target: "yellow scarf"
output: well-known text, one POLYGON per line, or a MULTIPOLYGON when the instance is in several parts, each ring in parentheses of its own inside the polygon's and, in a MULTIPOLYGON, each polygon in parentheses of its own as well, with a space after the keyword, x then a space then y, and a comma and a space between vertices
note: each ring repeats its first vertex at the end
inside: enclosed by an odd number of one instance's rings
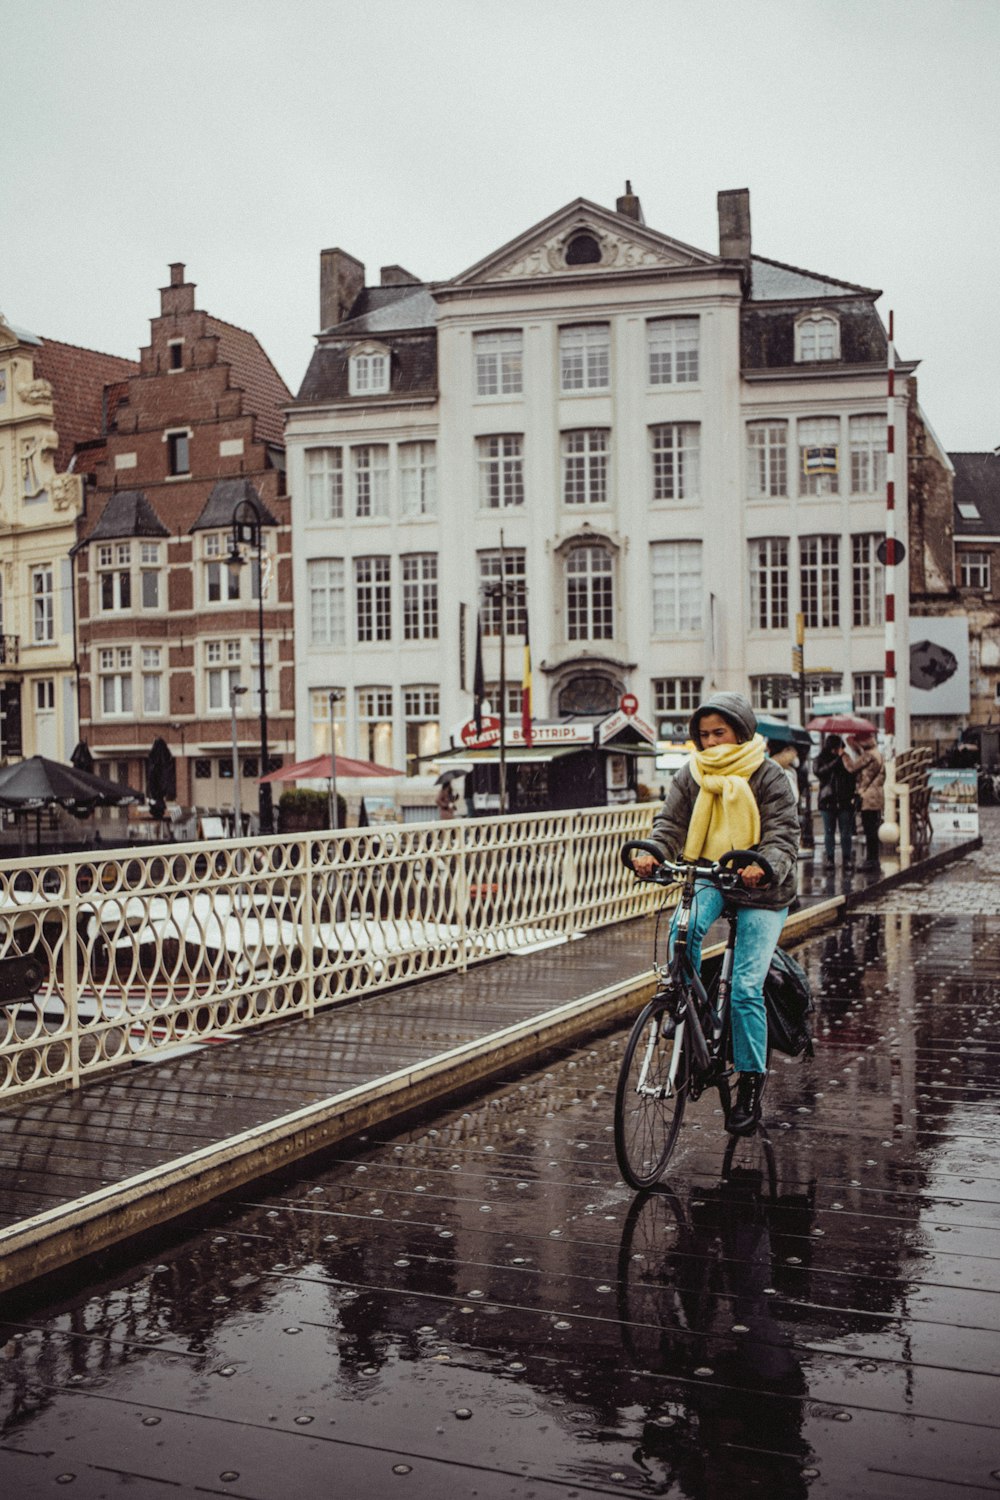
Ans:
POLYGON ((699 790, 693 811, 683 852, 684 858, 690 860, 701 858, 714 859, 734 848, 751 848, 759 842, 761 828, 759 808, 748 783, 749 778, 766 758, 766 743, 760 734, 741 744, 724 744, 693 752, 688 763, 699 790))

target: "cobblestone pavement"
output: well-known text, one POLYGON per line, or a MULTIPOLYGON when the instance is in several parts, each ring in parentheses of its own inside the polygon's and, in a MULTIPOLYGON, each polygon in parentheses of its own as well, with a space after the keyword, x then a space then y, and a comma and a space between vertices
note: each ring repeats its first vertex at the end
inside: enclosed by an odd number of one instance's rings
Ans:
POLYGON ((962 860, 921 880, 886 892, 875 900, 855 906, 856 911, 886 911, 951 915, 1000 915, 1000 807, 980 809, 980 833, 983 840, 982 847, 965 856, 962 860))

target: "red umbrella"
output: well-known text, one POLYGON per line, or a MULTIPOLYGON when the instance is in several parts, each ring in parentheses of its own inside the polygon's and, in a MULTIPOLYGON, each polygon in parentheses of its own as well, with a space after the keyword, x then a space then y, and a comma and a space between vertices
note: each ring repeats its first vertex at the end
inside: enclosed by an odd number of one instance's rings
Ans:
MULTIPOLYGON (((331 757, 328 752, 304 761, 285 766, 259 779, 264 782, 292 782, 309 779, 329 779, 331 772, 331 757)), ((403 775, 403 772, 368 761, 337 755, 335 765, 336 778, 392 777, 403 775)))
POLYGON ((836 714, 810 719, 806 725, 807 730, 822 733, 832 733, 852 735, 877 735, 877 727, 869 721, 850 714, 836 714))

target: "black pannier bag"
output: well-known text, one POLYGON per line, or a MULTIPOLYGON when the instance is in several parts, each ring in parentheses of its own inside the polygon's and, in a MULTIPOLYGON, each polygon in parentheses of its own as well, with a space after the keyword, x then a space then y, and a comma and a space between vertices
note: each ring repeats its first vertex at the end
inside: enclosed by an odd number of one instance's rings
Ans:
POLYGON ((809 1016, 813 1009, 809 980, 801 967, 784 949, 778 947, 775 951, 764 985, 764 996, 767 1012, 769 1041, 773 1049, 791 1056, 814 1055, 809 1016))

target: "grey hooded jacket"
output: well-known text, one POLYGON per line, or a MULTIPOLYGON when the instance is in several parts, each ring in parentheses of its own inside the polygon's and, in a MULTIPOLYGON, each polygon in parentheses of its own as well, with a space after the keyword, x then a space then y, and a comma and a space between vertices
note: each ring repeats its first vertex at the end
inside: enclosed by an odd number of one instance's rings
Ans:
MULTIPOLYGON (((784 768, 767 758, 748 780, 757 803, 761 821, 761 837, 756 847, 774 869, 774 881, 755 889, 743 888, 728 897, 736 905, 749 905, 778 910, 790 905, 797 891, 797 859, 800 832, 795 798, 784 768)), ((652 841, 667 859, 676 860, 681 856, 699 788, 688 764, 674 776, 664 803, 653 824, 652 841)), ((738 693, 718 693, 699 706, 690 722, 691 737, 697 742, 697 722, 704 713, 717 713, 733 724, 742 741, 749 740, 756 731, 756 720, 748 700, 738 693)))

